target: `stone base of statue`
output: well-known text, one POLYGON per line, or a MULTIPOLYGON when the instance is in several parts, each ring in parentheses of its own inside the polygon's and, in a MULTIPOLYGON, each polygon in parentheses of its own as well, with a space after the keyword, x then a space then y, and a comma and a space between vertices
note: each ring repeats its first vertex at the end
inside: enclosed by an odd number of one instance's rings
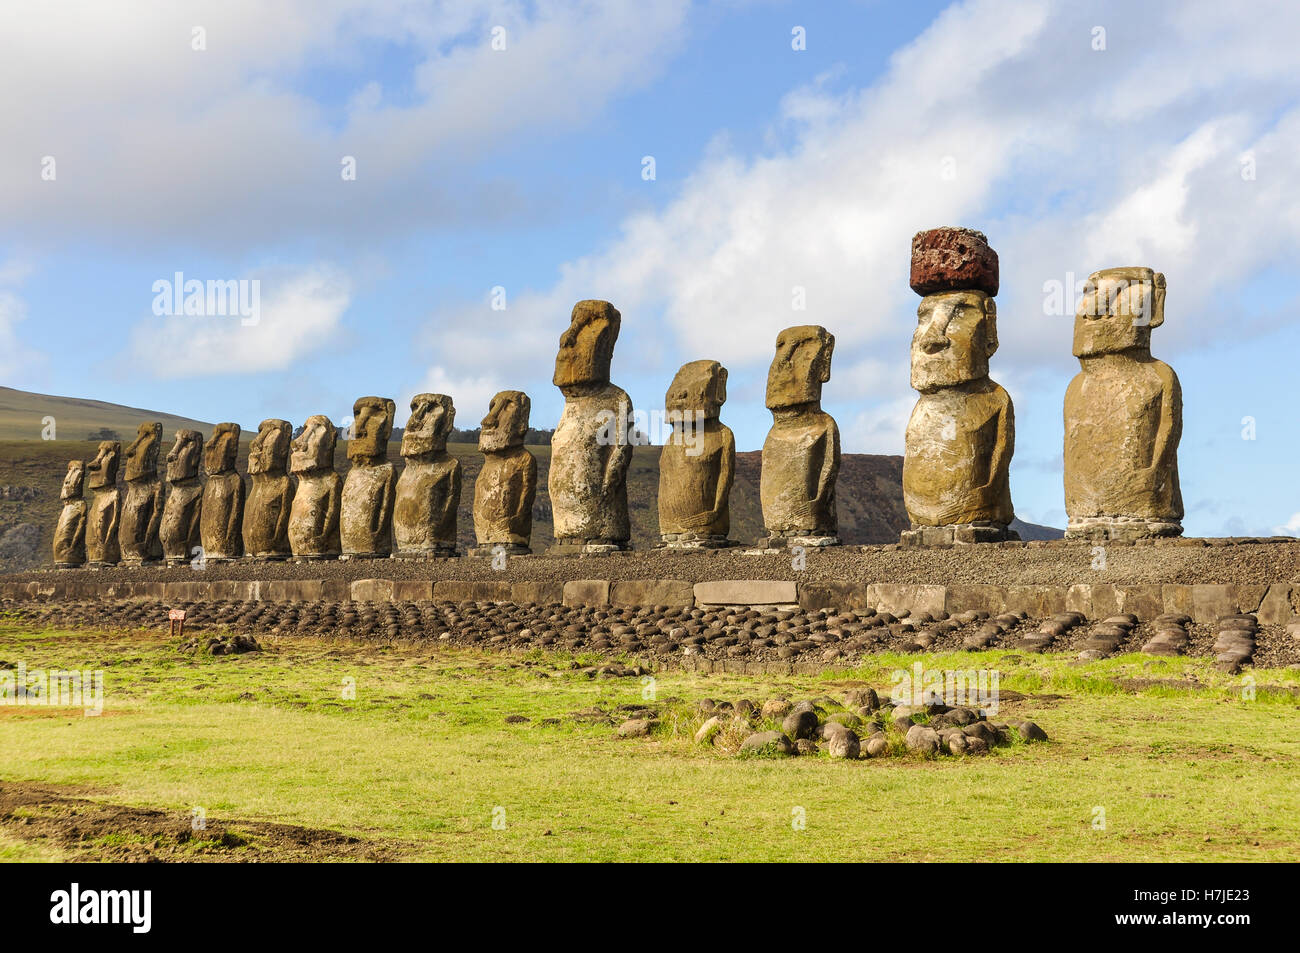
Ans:
POLYGON ((493 543, 489 544, 482 544, 472 547, 465 552, 467 556, 475 558, 492 558, 496 556, 498 551, 509 557, 531 555, 532 551, 529 546, 517 543, 493 543))
POLYGON ((341 553, 338 558, 340 562, 353 561, 360 561, 390 558, 392 554, 387 552, 372 552, 368 553, 341 553))
POLYGON ((932 526, 913 526, 911 530, 902 531, 899 544, 910 549, 923 547, 938 548, 985 543, 996 543, 1021 540, 1019 534, 1003 524, 994 522, 977 522, 975 523, 932 526))
POLYGON ((632 547, 629 540, 562 538, 557 540, 547 551, 547 555, 559 556, 604 555, 613 553, 630 551, 632 547))
POLYGON ((57 570, 75 569, 86 568, 86 564, 82 563, 60 562, 55 562, 53 567, 57 570))
POLYGON ((1068 520, 1065 538, 1095 541, 1127 541, 1159 537, 1175 537, 1183 535, 1183 528, 1180 521, 1151 519, 1140 517, 1099 516, 1068 520))
POLYGON ((238 562, 247 563, 283 562, 291 560, 291 553, 275 553, 265 554, 247 553, 241 557, 238 562))
POLYGON ((402 560, 417 559, 445 559, 458 558, 461 554, 455 543, 436 543, 431 546, 416 549, 408 548, 394 551, 390 558, 402 560))
POLYGON ((767 550, 788 550, 796 547, 811 548, 822 548, 842 545, 842 541, 837 535, 805 534, 777 535, 773 534, 758 540, 755 548, 767 550))
POLYGON ((118 563, 112 563, 100 561, 89 561, 84 564, 84 568, 93 571, 97 571, 105 569, 113 569, 118 567, 118 563))
POLYGON ((139 568, 160 567, 165 563, 162 559, 151 559, 147 560, 136 557, 123 557, 120 561, 119 565, 124 568, 139 568))
POLYGON ((163 562, 166 568, 181 568, 190 565, 190 558, 186 557, 166 557, 163 562))
POLYGON ((290 562, 297 564, 326 561, 336 561, 340 558, 338 553, 329 553, 327 554, 296 554, 290 558, 290 562))
POLYGON ((732 540, 725 535, 689 533, 670 533, 661 535, 661 542, 656 545, 655 549, 692 550, 712 550, 736 547, 741 545, 738 541, 732 540))

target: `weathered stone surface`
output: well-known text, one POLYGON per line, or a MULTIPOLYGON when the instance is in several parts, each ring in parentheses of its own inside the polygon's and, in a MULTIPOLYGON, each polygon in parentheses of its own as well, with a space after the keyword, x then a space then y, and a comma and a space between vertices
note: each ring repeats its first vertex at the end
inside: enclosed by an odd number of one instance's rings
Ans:
POLYGON ((561 335, 553 382, 565 396, 565 406, 553 437, 548 486, 553 512, 554 535, 558 546, 601 550, 629 548, 630 526, 627 503, 626 475, 631 459, 632 405, 628 394, 610 382, 610 364, 622 317, 608 301, 584 300, 573 307, 570 327, 561 335))
POLYGON ((1212 623, 1222 617, 1236 613, 1238 609, 1234 591, 1235 587, 1231 585, 1199 584, 1193 586, 1193 608, 1191 614, 1195 622, 1212 623))
POLYGON ((512 597, 512 584, 504 581, 483 581, 477 582, 446 580, 440 580, 433 585, 434 600, 460 602, 469 601, 474 602, 481 601, 504 602, 510 601, 512 597))
POLYGON ((176 432, 174 443, 168 454, 166 476, 168 490, 159 531, 164 556, 169 566, 186 565, 199 554, 195 551, 201 546, 201 512, 203 489, 199 477, 199 469, 203 454, 203 437, 198 431, 183 429, 176 432))
POLYGON ((796 584, 792 581, 752 580, 718 580, 694 584, 693 591, 696 605, 775 605, 796 604, 798 600, 796 584))
POLYGON ((262 599, 273 602, 315 602, 324 598, 324 580, 289 579, 287 580, 267 580, 262 582, 260 592, 262 599))
POLYGON ((204 466, 206 477, 202 498, 200 521, 200 532, 205 560, 219 562, 237 559, 243 556, 242 522, 245 498, 245 489, 241 475, 236 471, 236 462, 242 430, 238 424, 228 422, 216 424, 211 438, 204 450, 204 466))
POLYGON ((938 753, 940 746, 940 740, 938 734, 935 730, 923 725, 916 724, 907 729, 905 737, 905 744, 909 749, 926 754, 938 753))
POLYGON ((391 602, 394 598, 394 582, 389 579, 372 578, 355 580, 350 583, 350 597, 353 601, 362 602, 391 602))
POLYGON ((879 611, 885 611, 898 615, 907 613, 918 614, 922 612, 928 612, 935 616, 944 612, 948 601, 948 591, 946 587, 934 585, 900 584, 886 584, 879 583, 867 585, 867 598, 868 604, 879 611))
POLYGON ((294 558, 301 560, 333 559, 338 557, 341 547, 339 526, 342 482, 334 467, 337 431, 330 419, 323 415, 312 415, 305 421, 303 432, 293 441, 290 468, 299 480, 290 510, 288 534, 294 558))
POLYGON ((248 471, 251 485, 245 505, 242 530, 245 555, 260 559, 278 560, 288 558, 292 553, 288 536, 288 529, 295 484, 287 472, 293 426, 286 420, 272 418, 262 421, 257 434, 249 444, 248 471))
POLYGON ((988 377, 988 361, 998 347, 996 305, 988 292, 969 285, 926 295, 918 308, 918 325, 912 340, 911 383, 920 395, 907 425, 903 476, 905 504, 913 527, 902 539, 908 545, 926 544, 914 534, 927 527, 953 527, 954 541, 990 541, 1017 537, 1005 528, 1014 517, 1009 488, 1009 466, 1014 448, 1014 410, 1008 393, 988 377))
POLYGON ((1004 611, 1023 612, 1032 617, 1047 617, 1064 612, 1066 608, 1066 591, 1064 587, 1056 586, 1007 586, 1006 597, 1003 606, 1004 611))
POLYGON ((1165 612, 1161 584, 1140 584, 1116 586, 1114 588, 1118 610, 1120 614, 1132 613, 1140 621, 1151 621, 1165 612))
POLYGON ((868 595, 868 586, 860 583, 836 582, 802 583, 797 585, 798 605, 804 609, 835 608, 833 609, 863 609, 872 607, 868 595))
POLYGON ((418 394, 411 400, 411 414, 403 437, 401 449, 406 465, 397 481, 393 528, 396 555, 403 558, 427 556, 450 556, 456 553, 457 515, 462 489, 462 475, 460 463, 446 451, 446 442, 454 424, 455 410, 452 398, 446 394, 418 394))
POLYGON ((1165 276, 1148 268, 1111 268, 1092 274, 1076 312, 1073 352, 1083 368, 1067 388, 1064 407, 1064 462, 1067 536, 1106 539, 1181 535, 1183 510, 1177 465, 1177 451, 1182 429, 1181 388, 1173 369, 1150 355, 1151 330, 1164 322, 1165 276))
POLYGON ((122 565, 139 566, 160 561, 162 553, 159 531, 164 503, 164 487, 157 470, 162 437, 162 424, 157 422, 141 423, 136 439, 126 448, 126 493, 122 505, 119 539, 122 565))
POLYGON ((532 513, 537 489, 537 464, 534 456, 523 444, 529 424, 531 401, 527 394, 520 391, 502 391, 493 396, 487 416, 481 421, 479 448, 485 460, 475 483, 473 514, 475 534, 480 547, 502 546, 506 552, 525 554, 531 552, 532 513))
POLYGON ((434 585, 432 580, 393 580, 392 597, 395 601, 416 602, 433 600, 433 589, 434 585))
POLYGON ((1288 584, 1276 584, 1269 587, 1260 604, 1257 617, 1260 624, 1265 625, 1284 625, 1290 622, 1292 615, 1291 605, 1290 601, 1293 587, 1288 584))
POLYGON ((665 394, 665 407, 674 431, 661 450, 658 501, 659 528, 664 542, 668 548, 694 548, 725 543, 730 530, 729 498, 735 471, 735 441, 731 430, 720 422, 720 409, 726 398, 727 369, 715 360, 699 360, 682 365, 665 394))
POLYGON ((972 229, 953 227, 941 227, 916 233, 912 240, 910 286, 919 295, 926 296, 947 291, 978 290, 991 297, 997 296, 999 288, 999 259, 983 233, 972 229))
POLYGON ((120 559, 119 529, 121 514, 121 495, 116 483, 121 450, 120 441, 104 441, 99 444, 97 454, 88 467, 89 483, 92 493, 85 534, 87 562, 93 567, 115 565, 120 559))
POLYGON ((86 563, 86 532, 89 507, 83 495, 86 467, 85 460, 73 460, 69 462, 61 492, 62 506, 55 530, 53 542, 53 561, 56 568, 76 568, 86 563))
POLYGON ((624 580, 612 582, 609 600, 612 605, 643 605, 692 606, 694 602, 693 587, 691 583, 683 580, 663 579, 652 580, 624 580))
POLYGON ((833 418, 821 410, 822 384, 829 380, 835 337, 820 326, 798 326, 783 330, 777 337, 775 355, 769 370, 765 403, 775 419, 763 447, 760 492, 764 524, 772 540, 792 540, 804 545, 834 545, 839 544, 835 489, 840 463, 839 430, 833 418))
POLYGON ((789 756, 795 754, 795 747, 787 736, 778 731, 769 731, 752 734, 742 742, 740 749, 741 754, 756 755, 776 754, 789 756))
POLYGON ((391 555, 393 540, 392 524, 397 476, 394 466, 387 458, 388 443, 394 425, 395 401, 372 396, 359 398, 353 405, 353 426, 348 430, 347 453, 351 465, 343 485, 340 508, 340 538, 341 556, 347 558, 382 558, 391 555))
POLYGON ((592 579, 588 580, 570 580, 563 585, 563 604, 567 606, 601 606, 608 605, 610 601, 610 584, 608 580, 592 579))
POLYGON ((564 583, 557 581, 520 581, 511 584, 511 599, 515 602, 521 604, 533 603, 541 606, 558 605, 563 604, 563 595, 564 583))

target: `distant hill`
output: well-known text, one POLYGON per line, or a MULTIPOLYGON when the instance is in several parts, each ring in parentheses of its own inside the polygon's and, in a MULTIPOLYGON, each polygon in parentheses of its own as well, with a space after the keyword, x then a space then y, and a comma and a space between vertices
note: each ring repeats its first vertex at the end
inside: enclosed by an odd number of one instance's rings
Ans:
MULTIPOLYGON (((68 459, 94 457, 97 444, 84 438, 93 430, 107 428, 119 431, 124 441, 132 439, 139 422, 162 420, 166 437, 164 453, 176 428, 191 428, 210 435, 212 424, 100 402, 42 396, 0 387, 0 569, 17 569, 32 561, 47 562, 59 506, 59 493, 68 459), (57 417, 58 441, 39 440, 40 418, 48 414, 57 417), (36 528, 16 531, 8 548, 3 545, 6 533, 25 524, 36 528), (36 539, 31 559, 24 559, 20 550, 31 549, 36 539)), ((900 531, 909 525, 902 497, 902 456, 844 454, 837 485, 837 503, 841 537, 846 544, 897 543, 900 531)), ((657 497, 660 448, 652 446, 636 447, 629 473, 629 507, 635 547, 647 548, 658 541, 657 497)), ((738 452, 731 502, 732 539, 749 544, 763 535, 759 494, 761 452, 738 452)), ((459 528, 462 545, 474 543, 472 516, 473 486, 483 460, 474 443, 451 443, 447 448, 464 466, 459 528)), ((550 500, 547 488, 550 446, 529 446, 539 464, 539 489, 534 511, 534 550, 543 549, 553 541, 550 500)), ((1059 538, 1062 530, 1016 521, 1013 526, 1025 540, 1059 538)), ((336 467, 343 474, 349 465, 342 441, 336 452, 336 467)), ((389 458, 400 463, 399 439, 390 441, 389 458)), ((237 466, 245 473, 248 439, 244 439, 237 466)))

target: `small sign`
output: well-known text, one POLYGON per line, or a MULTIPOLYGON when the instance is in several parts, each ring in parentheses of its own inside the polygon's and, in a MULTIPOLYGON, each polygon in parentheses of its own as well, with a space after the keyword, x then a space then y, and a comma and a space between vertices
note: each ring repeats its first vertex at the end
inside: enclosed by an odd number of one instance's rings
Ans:
POLYGON ((169 621, 175 622, 176 621, 185 621, 186 617, 186 611, 182 609, 171 609, 169 612, 169 621))

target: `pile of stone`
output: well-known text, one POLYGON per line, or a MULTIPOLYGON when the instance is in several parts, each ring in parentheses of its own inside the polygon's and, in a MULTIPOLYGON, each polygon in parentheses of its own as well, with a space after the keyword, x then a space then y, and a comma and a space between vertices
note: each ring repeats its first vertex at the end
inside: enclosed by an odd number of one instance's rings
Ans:
POLYGON ((1141 646, 1141 652, 1148 654, 1167 656, 1177 656, 1184 655, 1190 643, 1188 628, 1192 620, 1186 614, 1168 613, 1154 619, 1154 635, 1141 646))
POLYGON ((1014 645, 1017 649, 1041 653, 1046 652, 1053 642, 1066 636, 1071 630, 1087 621, 1082 613, 1074 612, 1066 612, 1057 614, 1046 620, 1040 625, 1036 632, 1023 637, 1014 645))
POLYGON ((1216 668, 1230 674, 1237 674, 1244 665, 1250 662, 1256 650, 1256 638, 1259 628, 1257 618, 1252 614, 1244 613, 1221 617, 1217 623, 1217 634, 1212 650, 1216 655, 1216 668))

